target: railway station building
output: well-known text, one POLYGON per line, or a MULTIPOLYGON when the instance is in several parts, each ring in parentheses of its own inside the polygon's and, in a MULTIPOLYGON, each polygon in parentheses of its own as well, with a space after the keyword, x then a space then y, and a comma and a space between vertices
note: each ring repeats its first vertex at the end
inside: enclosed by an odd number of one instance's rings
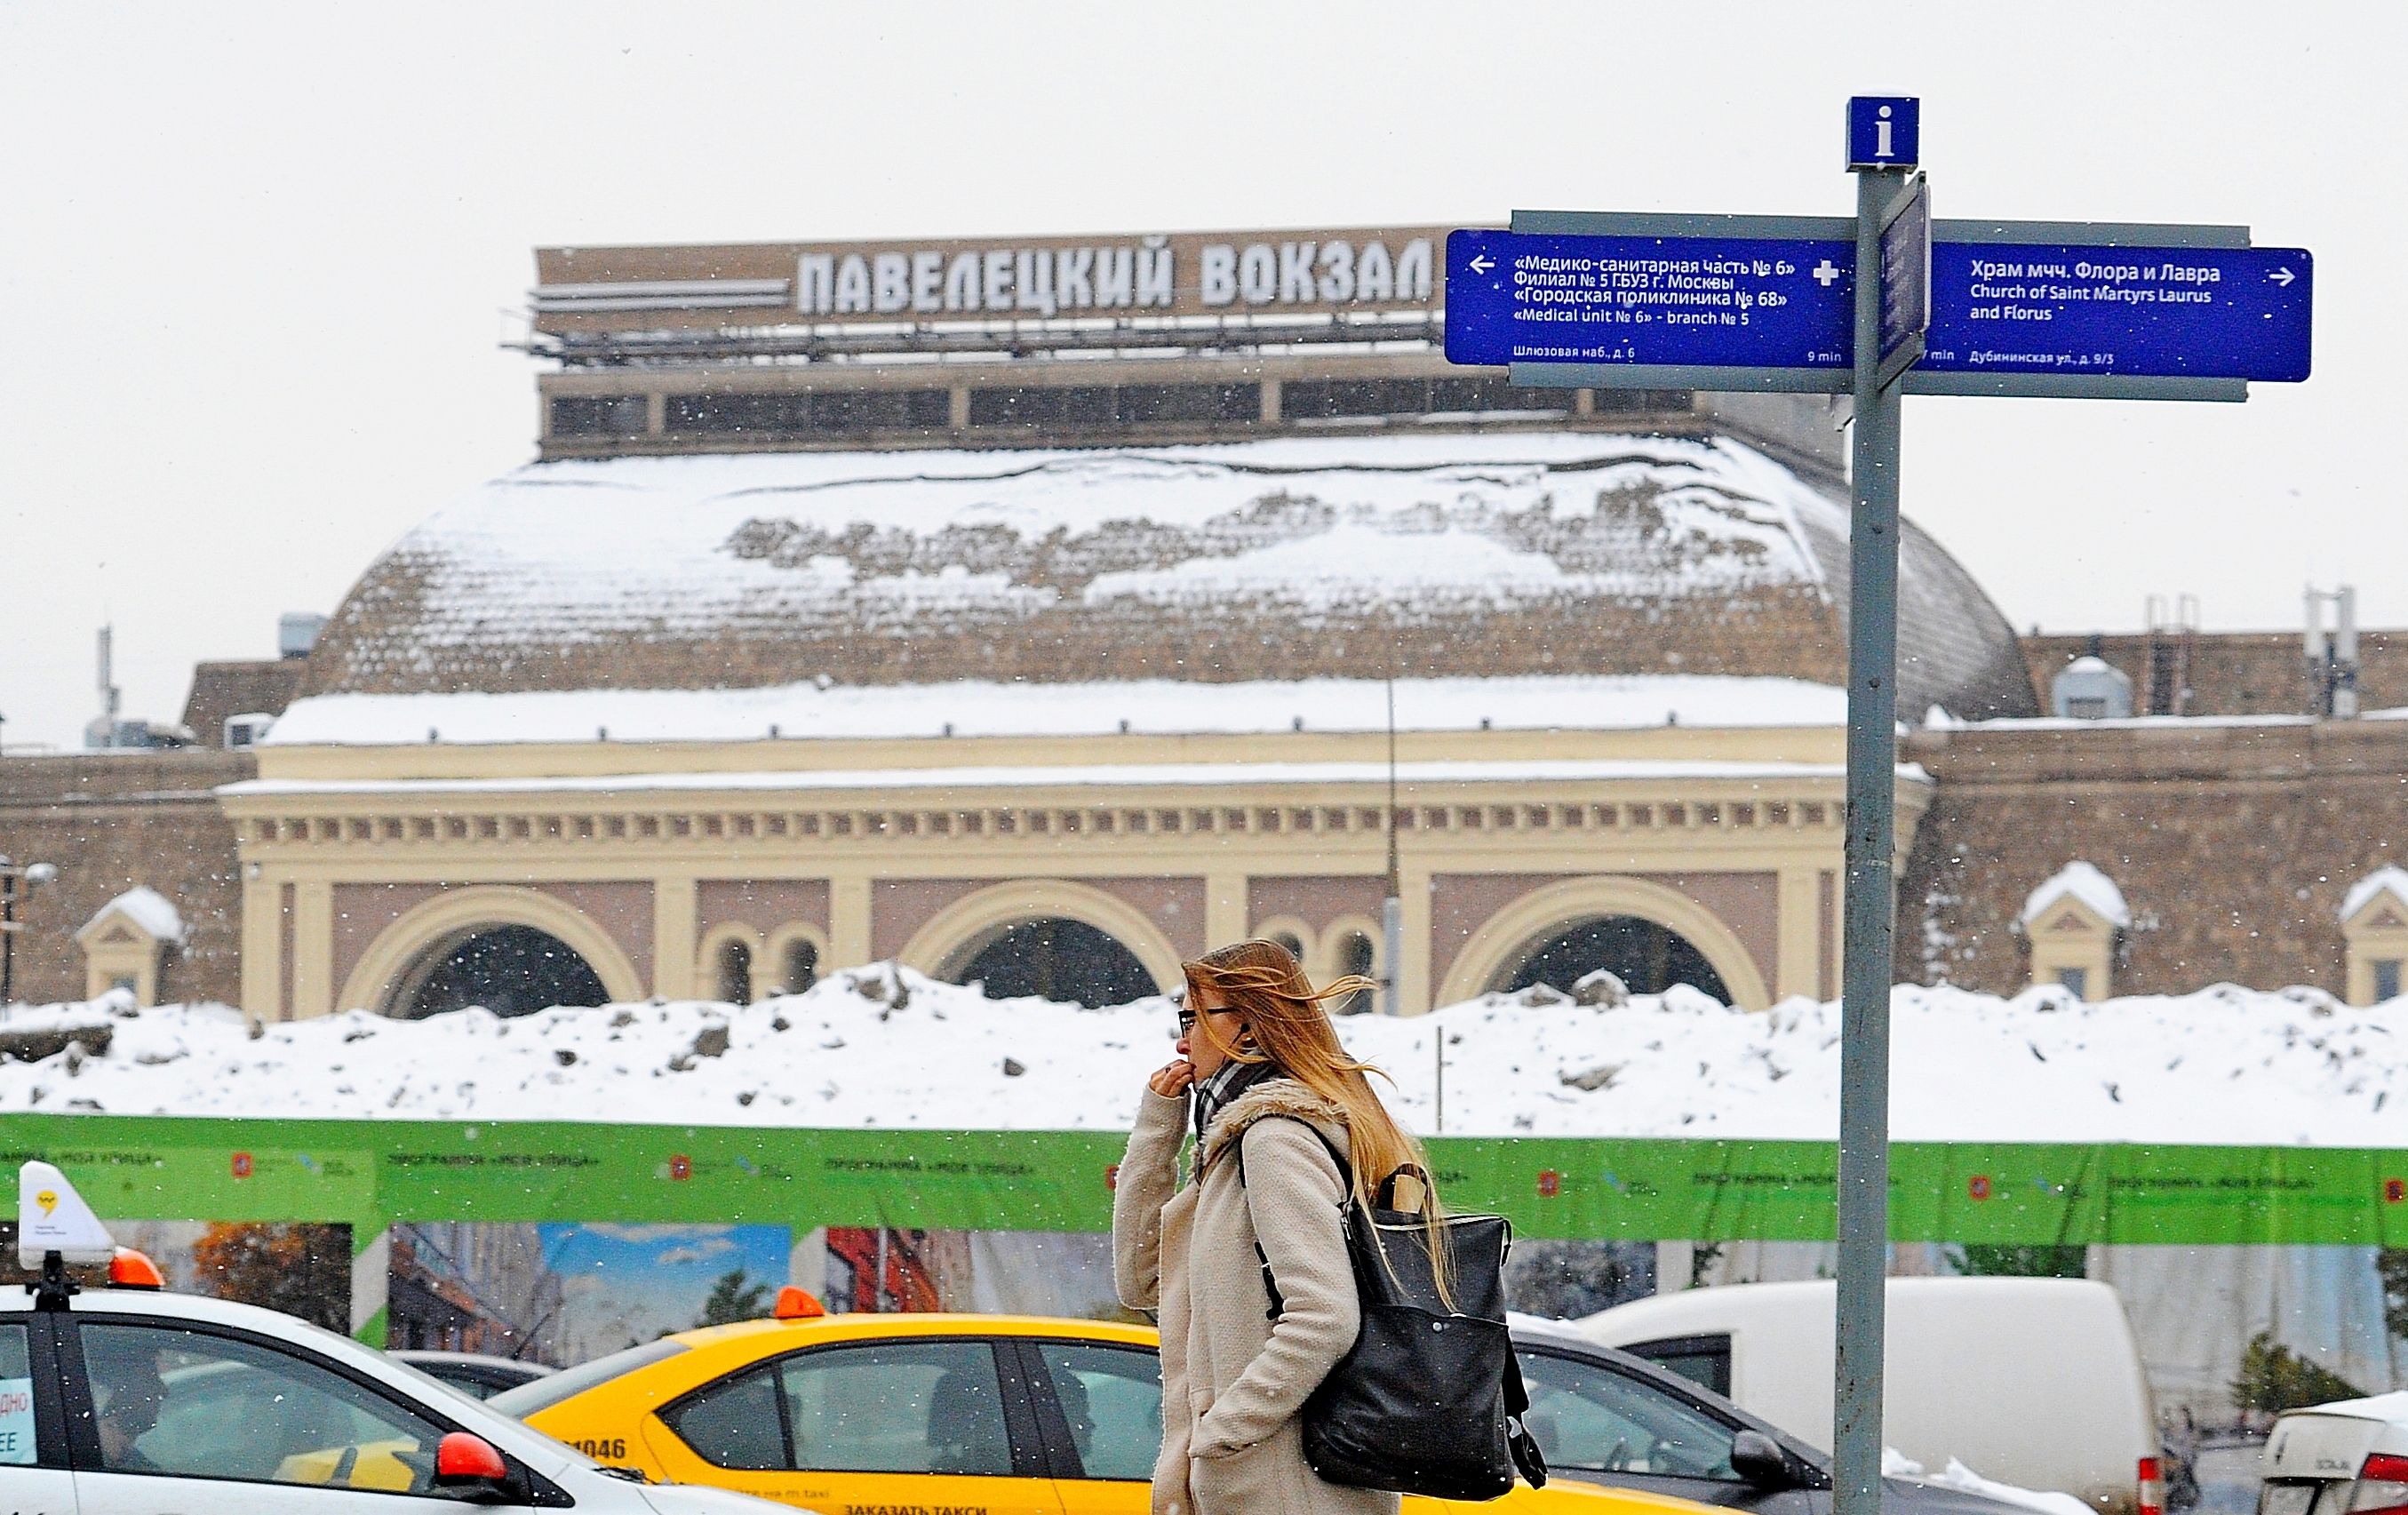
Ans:
MULTIPOLYGON (((1399 1007, 1408 1014, 1494 991, 1697 988, 1743 1008, 1837 993, 1847 591, 1843 414, 1818 397, 1526 389, 1444 362, 1442 229, 1405 227, 1202 235, 540 250, 526 346, 538 360, 535 462, 441 506, 364 571, 304 657, 196 671, 194 750, 0 759, 0 851, 57 854, 62 881, 25 899, 24 986, 50 998, 83 991, 76 932, 135 885, 172 899, 182 924, 144 991, 235 1001, 263 1018, 773 994, 880 959, 1004 993, 1112 1003, 1176 988, 1179 959, 1248 934, 1288 939, 1318 975, 1386 974, 1383 907, 1400 900, 1399 1007)), ((1899 977, 2008 991, 2042 980, 2087 996, 2233 980, 2397 993, 2408 877, 2386 875, 2408 834, 2408 663, 2382 633, 2360 639, 2358 720, 2327 719, 2297 639, 2210 635, 2171 620, 2138 638, 2019 637, 1972 574, 1912 524, 1902 545, 1899 977), (2120 708, 2079 692, 2124 679, 2120 708)))

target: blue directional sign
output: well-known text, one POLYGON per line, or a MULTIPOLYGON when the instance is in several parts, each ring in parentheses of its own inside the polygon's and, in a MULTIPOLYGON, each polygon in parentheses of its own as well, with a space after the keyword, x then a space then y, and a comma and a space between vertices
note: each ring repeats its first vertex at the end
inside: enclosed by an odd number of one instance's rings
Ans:
POLYGON ((1447 240, 1445 339, 1450 362, 1473 364, 1548 363, 1847 369, 1852 347, 1854 244, 1850 241, 1732 236, 1642 236, 1518 234, 1458 229, 1447 240))
MULTIPOLYGON (((1633 376, 1641 387, 1716 386, 1742 368, 1789 374, 1788 387, 1846 392, 1853 360, 1853 241, 1813 236, 1595 235, 1462 230, 1447 238, 1446 353, 1454 364, 1579 367, 1562 382, 1609 384, 1597 368, 1718 370, 1686 378, 1666 372, 1633 376)), ((1918 374, 2139 378, 2297 382, 2310 374, 2314 259, 2303 250, 1958 241, 1944 222, 1932 223, 1928 325, 1924 352, 1906 377, 1911 391, 1918 374)), ((1887 321, 1893 337, 1912 327, 1912 279, 1893 285, 1903 298, 1887 321)), ((1897 241, 1902 273, 1914 266, 1910 242, 1897 241)))
POLYGON ((1932 321, 1919 371, 2086 374, 2299 381, 2310 376, 2313 258, 2299 249, 2101 247, 1941 241, 1933 247, 1932 321))
POLYGON ((1848 104, 1849 169, 1910 168, 1919 163, 1919 100, 1914 97, 1852 96, 1848 104))

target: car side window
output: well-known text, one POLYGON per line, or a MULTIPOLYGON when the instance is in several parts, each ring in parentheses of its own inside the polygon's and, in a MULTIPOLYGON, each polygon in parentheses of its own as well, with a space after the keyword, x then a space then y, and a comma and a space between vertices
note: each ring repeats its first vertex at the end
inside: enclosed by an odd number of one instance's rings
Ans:
POLYGON ((1064 1342, 1041 1342, 1038 1347, 1048 1379, 1068 1422, 1084 1479, 1146 1481, 1151 1478, 1161 1443, 1163 1394, 1158 1354, 1137 1349, 1064 1342))
POLYGON ((1010 1476, 1014 1468, 993 1349, 982 1341, 893 1341, 810 1351, 782 1360, 781 1372, 796 1467, 812 1471, 1010 1476))
POLYGON ((429 1490, 440 1426, 314 1361, 258 1343, 173 1327, 86 1321, 79 1328, 103 1469, 110 1472, 220 1479, 416 1494, 429 1490))
POLYGON ((789 1467, 775 1365, 763 1365, 731 1376, 689 1395, 664 1410, 661 1419, 692 1451, 715 1466, 738 1470, 775 1470, 789 1467))
POLYGON ((0 1465, 34 1465, 36 1462, 36 1438, 28 1332, 22 1323, 0 1323, 0 1465))
POLYGON ((1524 1352, 1520 1362, 1532 1406, 1524 1422, 1538 1441, 1550 1467, 1741 1482, 1729 1460, 1736 1428, 1654 1385, 1612 1369, 1574 1358, 1541 1352, 1524 1352))
POLYGON ((1712 1334, 1662 1339, 1628 1345, 1622 1350, 1697 1383, 1726 1398, 1731 1396, 1732 1357, 1731 1337, 1727 1334, 1712 1334))

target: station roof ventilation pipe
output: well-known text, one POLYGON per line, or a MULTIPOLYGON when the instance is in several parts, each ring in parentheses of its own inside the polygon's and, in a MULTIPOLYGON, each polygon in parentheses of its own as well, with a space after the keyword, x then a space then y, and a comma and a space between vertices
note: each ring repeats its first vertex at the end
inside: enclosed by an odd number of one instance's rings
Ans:
POLYGON ((2304 593, 2305 622, 2303 656, 2315 699, 2312 713, 2329 719, 2353 719, 2358 715, 2358 682, 2359 660, 2355 586, 2342 585, 2331 591, 2320 591, 2310 585, 2304 593), (2324 624, 2324 607, 2332 606, 2333 624, 2329 631, 2324 624))
POLYGON ((280 616, 278 625, 278 641, 280 656, 283 659, 296 659, 308 656, 313 650, 329 618, 322 614, 312 612, 288 612, 280 616))
POLYGON ((2094 636, 2091 651, 2072 661, 2057 673, 2051 683, 2051 713, 2059 718, 2090 720, 2127 719, 2133 714, 2133 680, 2126 673, 2105 661, 2100 654, 2100 640, 2094 636))

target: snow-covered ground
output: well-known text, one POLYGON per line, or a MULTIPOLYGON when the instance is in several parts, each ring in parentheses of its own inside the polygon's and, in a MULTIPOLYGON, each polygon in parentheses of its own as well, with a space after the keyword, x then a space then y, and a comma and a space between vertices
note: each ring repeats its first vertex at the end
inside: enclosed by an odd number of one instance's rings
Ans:
MULTIPOLYGON (((1171 1008, 1161 999, 1112 1009, 997 1000, 884 965, 834 975, 809 993, 742 1008, 695 1002, 561 1009, 509 1021, 474 1009, 409 1023, 362 1013, 265 1027, 222 1006, 132 1010, 122 1000, 16 1010, 0 1021, 0 1046, 48 1028, 107 1026, 105 1051, 71 1046, 30 1061, 0 1061, 0 1110, 360 1118, 609 1120, 835 1127, 1111 1129, 1128 1123, 1143 1077, 1170 1057, 1171 1008)), ((1900 988, 1894 998, 1894 1133, 1899 1139, 2356 1146, 2397 1146, 2408 1109, 2408 998, 2357 1010, 2315 989, 2256 992, 2223 986, 2186 995, 2081 1004, 2052 989, 2002 998, 1946 989, 1900 988)), ((1348 1019, 1346 1041, 1394 1075, 1398 1108, 1417 1130, 1435 1132, 1433 1035, 1444 1036, 1445 1134, 1828 1139, 1837 1129, 1838 1008, 1797 999, 1752 1015, 1679 989, 1616 1008, 1572 1004, 1545 991, 1471 1001, 1418 1020, 1348 1019)))

